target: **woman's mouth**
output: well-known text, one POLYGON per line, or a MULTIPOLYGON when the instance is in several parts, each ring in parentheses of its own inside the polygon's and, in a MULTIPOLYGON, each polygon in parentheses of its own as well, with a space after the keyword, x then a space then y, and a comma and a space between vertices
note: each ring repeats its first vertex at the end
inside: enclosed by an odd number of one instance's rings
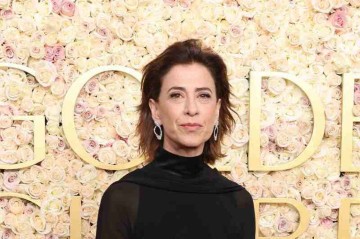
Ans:
POLYGON ((184 124, 181 124, 182 127, 190 131, 194 131, 202 127, 202 125, 197 123, 188 123, 184 124))

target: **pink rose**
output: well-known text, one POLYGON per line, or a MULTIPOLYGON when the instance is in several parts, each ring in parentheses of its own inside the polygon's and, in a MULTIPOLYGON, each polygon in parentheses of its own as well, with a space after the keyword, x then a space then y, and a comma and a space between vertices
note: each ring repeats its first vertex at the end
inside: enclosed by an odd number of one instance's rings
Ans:
POLYGON ((89 109, 86 109, 85 111, 81 113, 81 115, 84 119, 84 120, 89 122, 90 121, 94 118, 94 115, 93 110, 89 109))
POLYGON ((52 234, 47 234, 49 235, 45 235, 45 239, 58 239, 60 238, 56 235, 52 234))
POLYGON ((52 6, 52 11, 55 13, 60 13, 62 6, 62 4, 63 0, 51 0, 52 6))
POLYGON ((63 46, 57 45, 55 46, 45 46, 46 55, 45 55, 44 59, 48 61, 53 63, 58 61, 59 60, 63 60, 65 57, 65 51, 63 46))
POLYGON ((337 28, 343 28, 345 27, 347 23, 346 16, 346 11, 338 10, 334 12, 334 13, 330 15, 329 20, 334 27, 337 28))
POLYGON ((189 8, 191 5, 191 0, 179 0, 179 5, 184 8, 189 8))
POLYGON ((86 109, 87 105, 85 101, 81 100, 80 100, 78 101, 77 101, 75 106, 75 110, 74 110, 76 114, 80 114, 86 109))
POLYGON ((20 182, 20 178, 18 177, 18 173, 15 171, 5 171, 4 174, 4 185, 7 189, 12 190, 13 190, 18 186, 20 182))
POLYGON ((65 142, 63 138, 59 137, 58 140, 57 149, 61 151, 63 151, 64 150, 66 146, 65 142))
POLYGON ((120 115, 121 113, 121 108, 120 104, 115 104, 113 108, 113 111, 118 114, 120 115))
POLYGON ((8 202, 8 199, 6 198, 2 198, 4 197, 0 198, 0 208, 5 208, 3 207, 7 206, 8 202))
POLYGON ((57 45, 53 47, 53 53, 55 57, 55 61, 59 60, 63 60, 65 57, 65 50, 63 46, 57 45))
POLYGON ((96 115, 95 118, 97 120, 103 119, 106 115, 107 113, 107 109, 105 107, 101 106, 100 105, 97 109, 96 115))
POLYGON ((360 91, 355 91, 354 94, 354 103, 356 104, 360 104, 360 91))
POLYGON ((291 227, 292 229, 290 222, 287 220, 288 219, 282 216, 280 216, 277 221, 277 228, 276 228, 278 232, 291 232, 291 227))
POLYGON ((270 125, 272 126, 269 126, 263 129, 263 133, 264 131, 268 136, 270 140, 274 140, 275 139, 278 132, 276 127, 274 125, 270 125))
POLYGON ((2 18, 6 20, 11 19, 13 17, 13 13, 11 9, 0 9, 0 14, 1 18, 2 18))
POLYGON ((34 213, 35 209, 35 207, 29 203, 27 203, 24 209, 24 214, 27 215, 32 215, 34 213))
POLYGON ((346 190, 350 190, 351 188, 351 181, 349 176, 348 175, 344 175, 346 176, 341 177, 340 181, 340 185, 342 189, 346 190))
POLYGON ((303 96, 303 98, 302 96, 300 100, 304 106, 310 106, 310 101, 308 97, 303 96))
POLYGON ((321 226, 325 227, 327 229, 331 229, 334 225, 333 221, 330 219, 326 217, 327 218, 322 218, 321 221, 321 226))
POLYGON ((6 58, 10 59, 15 57, 15 52, 12 46, 7 44, 6 43, 3 47, 3 51, 6 58))
POLYGON ((10 239, 15 238, 15 234, 13 233, 12 229, 8 228, 5 228, 2 235, 2 238, 6 239, 10 239))
POLYGON ((168 5, 172 7, 176 6, 177 2, 176 0, 164 0, 164 2, 167 6, 168 5))
POLYGON ((360 91, 360 84, 359 83, 355 83, 354 86, 354 93, 356 91, 360 91))
POLYGON ((72 17, 74 15, 75 11, 75 5, 74 3, 70 1, 65 0, 62 2, 61 9, 61 14, 65 16, 72 17))
POLYGON ((99 90, 99 85, 97 79, 92 79, 90 80, 89 80, 85 86, 85 91, 90 94, 97 93, 99 90))
POLYGON ((90 154, 93 155, 95 154, 99 151, 100 147, 100 146, 95 140, 91 139, 87 139, 89 140, 85 140, 83 143, 84 146, 86 151, 90 154))
POLYGON ((242 30, 240 26, 236 25, 232 25, 230 28, 230 34, 234 37, 240 37, 240 36, 242 32, 242 30))
POLYGON ((48 61, 53 62, 54 54, 53 47, 49 46, 45 46, 45 51, 46 53, 44 59, 48 61))
POLYGON ((107 39, 108 35, 109 37, 109 31, 108 33, 107 29, 105 29, 97 28, 95 32, 99 38, 103 39, 107 39))

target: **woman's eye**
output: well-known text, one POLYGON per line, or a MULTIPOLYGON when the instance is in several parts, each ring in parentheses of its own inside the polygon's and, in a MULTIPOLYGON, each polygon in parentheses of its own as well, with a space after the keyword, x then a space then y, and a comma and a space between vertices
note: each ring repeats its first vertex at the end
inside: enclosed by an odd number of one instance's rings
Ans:
POLYGON ((200 94, 200 97, 203 98, 210 98, 211 97, 210 94, 207 94, 203 93, 205 94, 200 94))
POLYGON ((179 93, 171 93, 170 96, 172 98, 177 98, 181 97, 181 94, 179 93))

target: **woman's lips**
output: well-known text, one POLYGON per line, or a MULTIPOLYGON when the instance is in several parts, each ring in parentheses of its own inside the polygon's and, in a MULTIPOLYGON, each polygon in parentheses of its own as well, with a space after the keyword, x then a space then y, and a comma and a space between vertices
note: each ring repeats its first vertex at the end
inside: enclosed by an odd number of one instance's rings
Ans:
POLYGON ((202 125, 194 123, 188 123, 186 124, 181 124, 182 127, 188 130, 193 131, 198 129, 202 127, 202 125))

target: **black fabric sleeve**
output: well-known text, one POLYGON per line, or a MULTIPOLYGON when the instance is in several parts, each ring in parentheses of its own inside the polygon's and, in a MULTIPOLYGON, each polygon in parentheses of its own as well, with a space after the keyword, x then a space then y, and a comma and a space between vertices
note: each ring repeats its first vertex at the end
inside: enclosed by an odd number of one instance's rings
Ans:
POLYGON ((97 224, 96 239, 127 239, 131 238, 137 214, 139 198, 139 185, 131 183, 125 182, 115 182, 108 187, 105 191, 102 197, 100 204, 98 215, 97 224))
POLYGON ((255 239, 256 221, 255 216, 254 203, 251 195, 245 188, 244 190, 238 191, 235 193, 236 203, 237 201, 237 206, 240 210, 242 221, 242 227, 241 232, 242 230, 242 239, 255 239))

